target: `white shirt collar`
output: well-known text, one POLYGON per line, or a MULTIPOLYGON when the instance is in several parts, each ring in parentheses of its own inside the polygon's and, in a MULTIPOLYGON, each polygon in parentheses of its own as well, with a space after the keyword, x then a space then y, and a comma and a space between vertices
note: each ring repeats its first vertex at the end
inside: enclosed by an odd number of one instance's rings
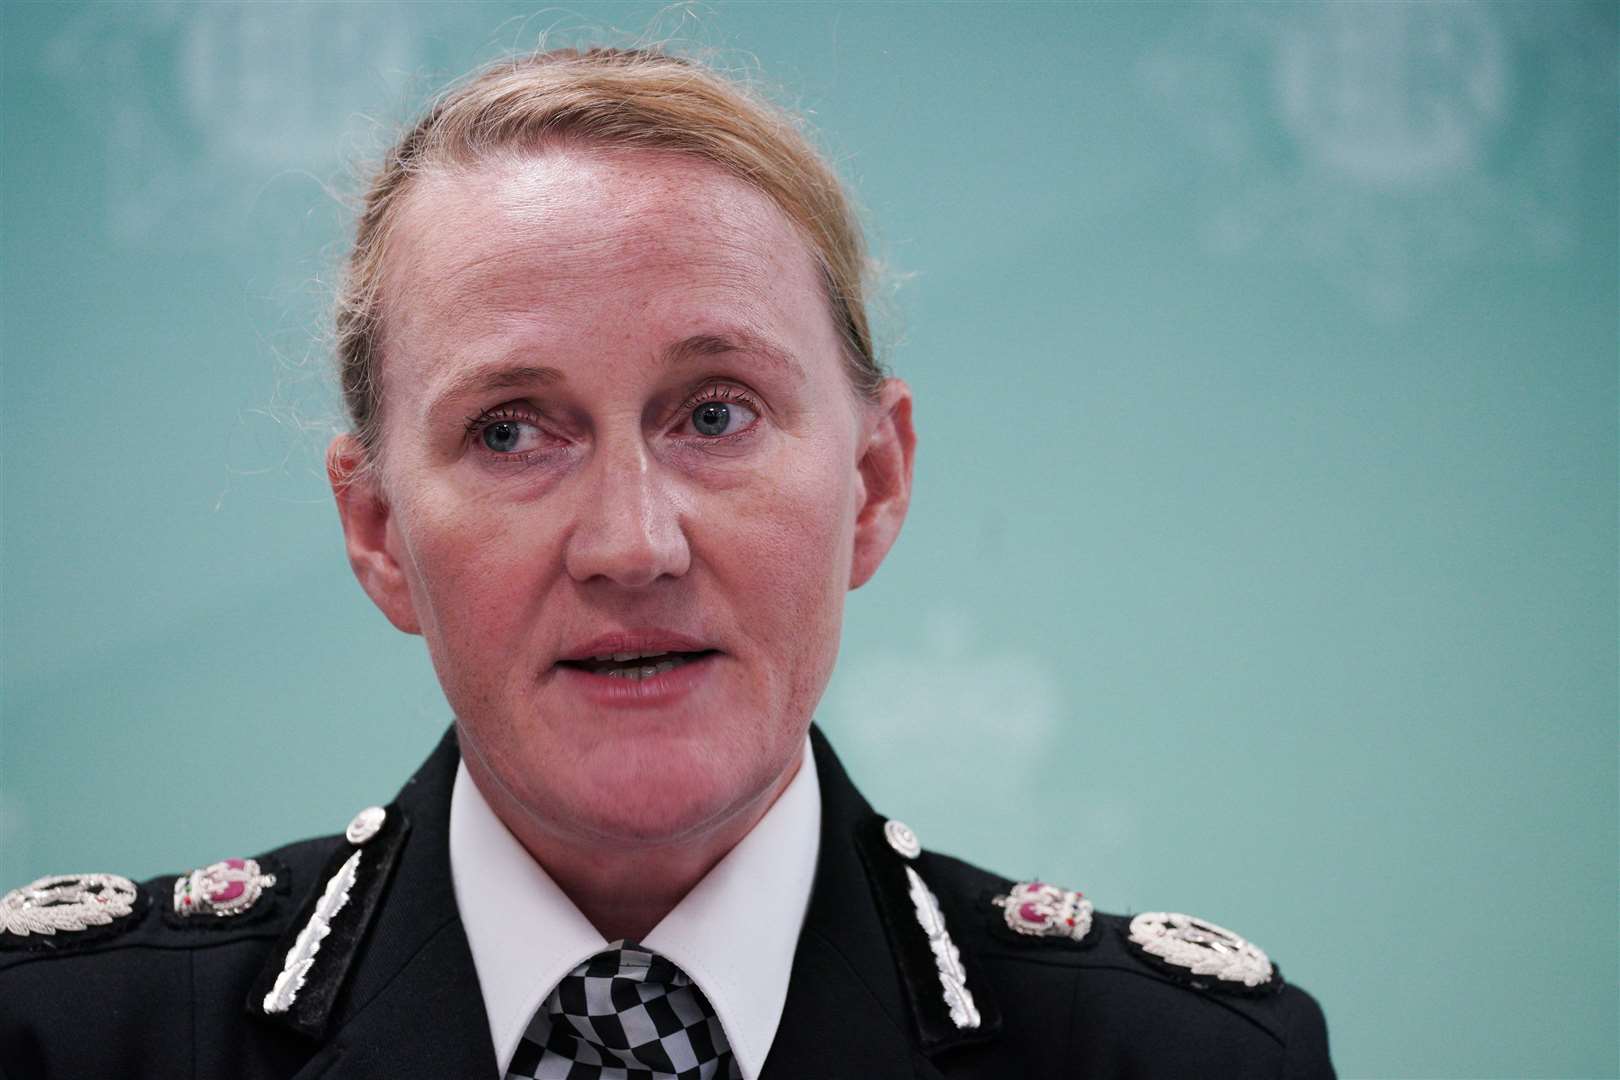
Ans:
MULTIPOLYGON (((730 1042, 744 1080, 757 1080, 780 1021, 795 949, 812 886, 820 839, 820 791, 808 737, 798 773, 753 830, 704 877, 642 941, 649 948, 667 957, 690 976, 713 1005, 730 1042)), ((498 819, 462 764, 458 766, 450 807, 450 859, 454 891, 480 983, 500 1075, 504 1075, 530 1019, 563 975, 609 944, 498 819)))

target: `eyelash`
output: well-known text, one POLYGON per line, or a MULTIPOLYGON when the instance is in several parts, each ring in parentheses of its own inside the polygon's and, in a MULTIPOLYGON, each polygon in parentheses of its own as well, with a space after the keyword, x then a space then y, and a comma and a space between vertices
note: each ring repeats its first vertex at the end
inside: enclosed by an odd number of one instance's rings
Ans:
MULTIPOLYGON (((703 404, 715 401, 740 404, 759 417, 763 415, 763 411, 755 400, 742 388, 726 383, 710 383, 701 388, 685 400, 677 410, 682 416, 703 404)), ((743 430, 729 435, 706 438, 700 441, 706 444, 724 444, 745 438, 753 433, 758 420, 743 430)))
MULTIPOLYGON (((531 414, 503 405, 466 418, 465 435, 469 442, 476 442, 484 429, 493 424, 504 422, 518 422, 536 424, 536 418, 531 414)), ((500 457, 515 458, 530 456, 535 452, 531 451, 523 454, 495 455, 500 457)))
MULTIPOLYGON (((701 388, 683 401, 676 412, 683 415, 703 404, 715 401, 740 404, 754 413, 757 417, 763 415, 760 406, 747 392, 736 386, 724 383, 712 383, 701 388)), ((467 418, 465 428, 467 441, 476 445, 483 430, 490 425, 502 422, 537 423, 537 418, 531 413, 502 405, 467 418)), ((757 421, 743 430, 729 435, 705 438, 700 441, 707 445, 725 444, 751 437, 757 426, 757 421)), ((488 451, 495 458, 510 460, 528 460, 544 451, 530 451, 503 455, 488 451)))

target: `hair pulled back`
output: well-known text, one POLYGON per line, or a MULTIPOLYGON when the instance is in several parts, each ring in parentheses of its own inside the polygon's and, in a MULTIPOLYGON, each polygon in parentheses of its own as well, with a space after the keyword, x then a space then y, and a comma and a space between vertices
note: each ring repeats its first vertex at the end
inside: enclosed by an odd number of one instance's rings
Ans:
POLYGON ((547 50, 491 64, 442 96, 388 153, 365 193, 336 308, 337 365, 347 413, 368 460, 376 461, 380 444, 381 410, 379 371, 384 303, 382 284, 392 234, 415 175, 437 168, 474 165, 491 157, 564 141, 617 149, 663 149, 689 154, 719 166, 768 195, 800 231, 820 266, 852 386, 863 399, 874 400, 884 376, 874 352, 866 307, 868 265, 860 225, 836 175, 807 139, 795 118, 700 64, 653 49, 547 50))

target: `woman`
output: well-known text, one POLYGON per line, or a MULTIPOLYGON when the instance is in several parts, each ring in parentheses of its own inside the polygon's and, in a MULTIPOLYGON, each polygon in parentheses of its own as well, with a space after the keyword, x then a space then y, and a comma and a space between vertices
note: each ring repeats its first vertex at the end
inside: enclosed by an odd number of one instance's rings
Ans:
POLYGON ((1107 917, 1070 889, 1009 881, 923 849, 909 829, 866 806, 811 721, 836 656, 844 595, 873 576, 906 518, 915 445, 909 388, 877 366, 866 322, 861 236, 838 182, 790 121, 702 67, 655 52, 599 50, 536 55, 490 67, 451 93, 402 138, 369 189, 338 310, 340 374, 354 430, 332 442, 327 463, 355 575, 397 628, 423 636, 457 721, 395 803, 362 811, 343 834, 136 885, 112 874, 41 880, 0 902, 0 1048, 21 1075, 444 1076, 1331 1076, 1320 1010, 1241 937, 1179 914, 1107 917))

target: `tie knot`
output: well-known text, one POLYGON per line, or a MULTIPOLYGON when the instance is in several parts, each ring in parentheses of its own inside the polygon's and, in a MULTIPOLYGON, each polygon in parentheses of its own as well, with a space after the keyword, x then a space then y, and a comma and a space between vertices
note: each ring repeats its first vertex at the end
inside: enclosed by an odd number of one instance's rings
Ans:
POLYGON ((634 942, 614 942, 609 948, 589 958, 570 972, 568 978, 623 980, 648 986, 673 988, 691 985, 691 979, 678 967, 666 958, 645 948, 634 942))
POLYGON ((686 973, 666 958, 633 942, 621 942, 587 959, 564 976, 539 1009, 524 1034, 507 1075, 540 1080, 729 1080, 737 1075, 727 1039, 710 1004, 686 973))

